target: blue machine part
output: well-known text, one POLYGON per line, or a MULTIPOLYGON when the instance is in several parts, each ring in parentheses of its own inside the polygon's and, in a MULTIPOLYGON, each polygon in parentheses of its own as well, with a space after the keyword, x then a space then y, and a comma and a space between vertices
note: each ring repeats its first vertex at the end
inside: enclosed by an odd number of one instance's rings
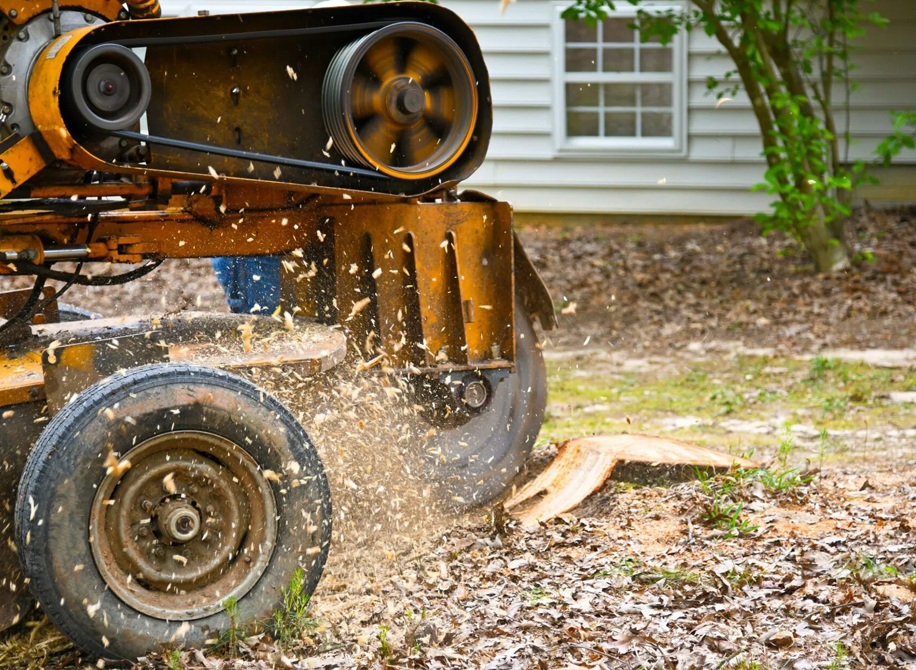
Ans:
POLYGON ((280 303, 280 274, 281 262, 279 257, 271 256, 261 257, 221 257, 212 259, 212 263, 217 279, 225 292, 228 304, 232 313, 269 315, 275 311, 280 303))

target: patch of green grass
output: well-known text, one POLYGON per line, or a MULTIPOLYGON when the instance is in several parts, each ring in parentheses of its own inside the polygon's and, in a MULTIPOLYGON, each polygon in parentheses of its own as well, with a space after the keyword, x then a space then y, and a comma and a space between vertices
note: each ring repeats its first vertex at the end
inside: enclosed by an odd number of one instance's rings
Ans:
POLYGON ((711 501, 704 505, 701 512, 701 518, 708 525, 717 529, 726 531, 723 539, 728 539, 752 533, 758 529, 752 525, 749 519, 741 517, 745 507, 743 501, 734 501, 728 497, 715 492, 711 501))
POLYGON ((166 664, 167 670, 185 670, 180 655, 179 651, 173 650, 167 654, 166 659, 166 664))
POLYGON ((549 407, 542 435, 546 441, 559 441, 588 434, 634 432, 668 435, 738 453, 753 449, 765 457, 776 455, 784 468, 799 449, 824 461, 841 456, 855 446, 853 437, 823 440, 819 446, 796 445, 793 438, 774 439, 774 434, 722 425, 725 420, 771 424, 776 432, 782 424, 803 424, 817 431, 854 432, 869 426, 904 425, 911 421, 912 408, 883 401, 888 392, 916 389, 916 371, 874 368, 864 363, 851 363, 824 357, 805 360, 777 357, 740 356, 686 361, 673 360, 645 369, 627 369, 593 356, 548 361, 549 407), (699 422, 683 421, 687 417, 695 417, 699 422))

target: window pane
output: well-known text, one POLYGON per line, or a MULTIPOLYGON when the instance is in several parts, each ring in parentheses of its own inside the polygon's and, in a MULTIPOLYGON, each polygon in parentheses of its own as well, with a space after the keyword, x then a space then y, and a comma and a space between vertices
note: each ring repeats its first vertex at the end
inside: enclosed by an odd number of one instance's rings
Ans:
POLYGON ((603 72, 633 72, 635 67, 635 58, 633 49, 621 48, 603 48, 603 72))
POLYGON ((672 85, 665 83, 659 83, 657 84, 641 84, 641 103, 643 107, 672 107, 672 85))
POLYGON ((568 107, 597 107, 599 104, 599 86, 596 84, 588 84, 575 83, 566 85, 566 103, 568 107))
POLYGON ((607 43, 630 43, 635 41, 635 33, 627 26, 634 20, 623 18, 609 18, 602 23, 602 42, 607 43))
POLYGON ((642 115, 642 133, 643 137, 673 137, 673 121, 671 112, 644 112, 642 115))
POLYGON ((668 48, 653 48, 651 49, 642 49, 640 53, 641 71, 646 72, 673 72, 672 57, 672 50, 668 48))
POLYGON ((614 112, 605 114, 605 136, 612 137, 636 137, 636 113, 624 112, 614 112))
POLYGON ((564 21, 566 28, 566 42, 587 42, 592 43, 597 42, 597 27, 588 27, 584 20, 574 21, 564 21))
POLYGON ((571 137, 578 136, 588 136, 595 137, 599 135, 599 114, 596 112, 567 112, 567 135, 571 137))
POLYGON ((597 49, 566 48, 566 72, 593 72, 597 71, 597 49))
POLYGON ((604 87, 604 107, 636 107, 636 84, 606 84, 604 87))

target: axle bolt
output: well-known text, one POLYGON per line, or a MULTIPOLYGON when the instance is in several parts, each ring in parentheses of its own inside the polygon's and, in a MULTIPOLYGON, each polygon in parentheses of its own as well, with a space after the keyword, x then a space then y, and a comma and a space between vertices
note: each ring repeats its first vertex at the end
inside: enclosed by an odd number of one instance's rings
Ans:
POLYGON ((473 409, 479 409, 486 403, 488 394, 486 386, 482 381, 476 380, 465 385, 463 396, 464 402, 473 409))

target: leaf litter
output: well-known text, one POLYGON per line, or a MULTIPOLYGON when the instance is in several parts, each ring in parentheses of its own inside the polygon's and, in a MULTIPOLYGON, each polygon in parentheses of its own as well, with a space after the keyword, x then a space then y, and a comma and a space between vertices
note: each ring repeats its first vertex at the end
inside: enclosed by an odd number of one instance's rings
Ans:
MULTIPOLYGON (((311 611, 317 626, 299 643, 284 650, 266 634, 245 639, 231 662, 217 651, 184 649, 149 657, 140 667, 229 668, 415 667, 420 668, 785 668, 907 666, 916 661, 912 606, 916 576, 913 459, 836 459, 822 472, 799 470, 786 487, 767 474, 722 475, 666 487, 637 487, 612 480, 577 509, 530 530, 495 508, 457 515, 436 504, 416 448, 430 428, 418 420, 397 380, 344 368, 320 382, 254 379, 294 406, 325 459, 335 498, 335 544, 311 611)), ((702 257, 681 264, 693 247, 668 241, 680 258, 666 260, 631 252, 630 241, 609 246, 633 263, 626 272, 636 284, 587 279, 568 268, 597 267, 593 262, 569 263, 565 255, 609 247, 594 234, 576 233, 586 246, 528 230, 525 242, 540 252, 535 260, 577 308, 567 311, 567 330, 607 324, 623 338, 641 326, 679 343, 681 330, 665 331, 664 318, 695 335, 710 325, 691 329, 688 310, 703 312, 705 304, 681 300, 692 293, 710 301, 718 286, 670 285, 664 271, 653 292, 639 275, 671 261, 680 280, 703 282, 702 257), (616 287, 604 306, 610 321, 595 320, 600 285, 616 287), (559 251, 568 279, 558 280, 545 256, 559 251), (618 329, 623 311, 606 309, 616 301, 635 318, 618 329), (585 290, 572 290, 561 282, 584 282, 585 290)), ((0 639, 0 667, 81 667, 94 662, 78 653, 38 615, 0 639)), ((879 287, 867 277, 885 270, 867 267, 858 274, 825 282, 828 286, 853 286, 882 301, 874 320, 879 334, 899 328, 899 317, 910 309, 912 272, 896 273, 879 287)), ((167 269, 162 292, 149 289, 161 279, 137 283, 139 308, 157 296, 172 305, 175 291, 219 306, 221 295, 201 264, 171 263, 184 279, 189 266, 201 270, 185 282, 169 282, 167 269)), ((761 301, 781 316, 800 309, 796 324, 811 319, 810 278, 781 275, 783 290, 761 301)), ((760 285, 761 265, 794 267, 796 260, 775 259, 751 236, 725 254, 726 275, 739 262, 760 285)), ((544 468, 553 450, 536 451, 529 478, 544 468)), ((834 341, 857 346, 855 329, 838 328, 834 341)), ((788 317, 772 337, 787 337, 794 317, 788 317)), ((715 314, 721 327, 725 300, 718 300, 715 314)))

